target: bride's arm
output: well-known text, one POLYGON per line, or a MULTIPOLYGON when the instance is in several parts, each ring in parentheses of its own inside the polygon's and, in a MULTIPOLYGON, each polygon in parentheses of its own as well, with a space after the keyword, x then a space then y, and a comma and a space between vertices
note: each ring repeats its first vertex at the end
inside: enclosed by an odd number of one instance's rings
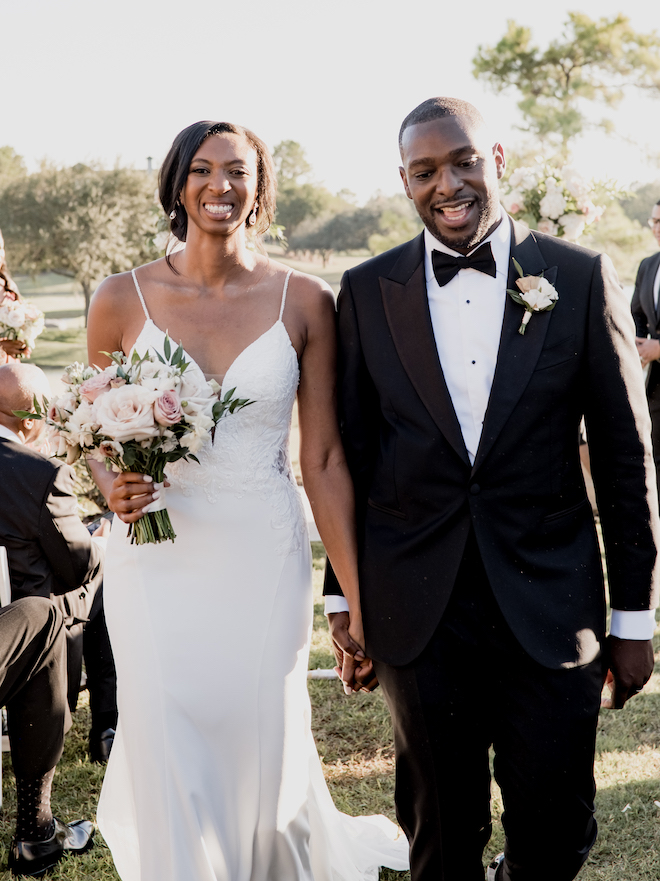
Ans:
MULTIPOLYGON (((120 277, 110 277, 103 282, 94 295, 89 308, 87 328, 88 363, 104 368, 113 362, 104 352, 122 351, 124 334, 121 322, 126 316, 126 305, 123 301, 126 289, 120 277)), ((143 509, 158 496, 153 491, 152 477, 128 472, 119 475, 106 469, 104 463, 87 460, 90 470, 110 509, 126 523, 134 522, 143 516, 143 509)))
MULTIPOLYGON (((336 338, 334 297, 330 291, 316 288, 313 296, 306 297, 306 337, 301 363, 301 375, 298 396, 298 407, 300 434, 300 462, 304 485, 322 541, 349 606, 349 636, 363 651, 364 642, 358 580, 356 524, 353 486, 342 445, 337 418, 336 379, 336 338)), ((362 666, 360 679, 371 678, 371 664, 364 659, 364 651, 359 652, 352 658, 344 652, 343 677, 345 683, 352 686, 356 666, 362 666)))

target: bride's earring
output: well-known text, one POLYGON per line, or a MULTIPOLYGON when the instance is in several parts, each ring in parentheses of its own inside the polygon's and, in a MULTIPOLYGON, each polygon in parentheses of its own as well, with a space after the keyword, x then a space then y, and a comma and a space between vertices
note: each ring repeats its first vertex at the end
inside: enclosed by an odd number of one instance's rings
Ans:
POLYGON ((175 208, 170 212, 169 217, 170 220, 174 220, 176 217, 176 208, 175 208))
POLYGON ((257 216, 258 203, 255 204, 247 220, 249 226, 253 226, 256 224, 257 216))

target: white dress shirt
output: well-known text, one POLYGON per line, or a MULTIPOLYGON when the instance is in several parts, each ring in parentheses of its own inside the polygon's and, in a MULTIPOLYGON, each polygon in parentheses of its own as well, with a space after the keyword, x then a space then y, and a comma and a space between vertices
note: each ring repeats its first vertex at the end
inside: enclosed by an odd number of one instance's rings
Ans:
POLYGON ((6 427, 0 424, 0 436, 18 443, 22 443, 20 437, 15 433, 6 427))
POLYGON ((653 287, 653 299, 655 308, 657 313, 658 305, 658 296, 660 288, 660 265, 659 265, 655 275, 653 287))
MULTIPOLYGON (((428 230, 424 230, 426 285, 434 336, 444 376, 471 463, 475 461, 495 371, 505 308, 511 241, 511 225, 506 214, 502 210, 500 224, 483 242, 489 241, 496 264, 496 278, 474 269, 462 269, 444 286, 439 286, 433 271, 431 251, 438 250, 456 256, 462 256, 436 239, 428 230)), ((631 612, 613 610, 610 631, 615 637, 631 639, 651 639, 655 629, 655 614, 654 610, 631 612)), ((349 610, 345 597, 330 595, 325 597, 325 615, 349 610)))
POLYGON ((504 314, 510 252, 511 226, 504 214, 503 220, 484 242, 490 242, 496 265, 496 278, 474 269, 461 269, 448 284, 441 287, 434 276, 431 251, 436 250, 455 256, 461 256, 433 237, 427 228, 424 232, 425 250, 425 274, 430 313, 438 353, 444 376, 461 429, 471 463, 474 463, 479 443, 495 370, 504 314))

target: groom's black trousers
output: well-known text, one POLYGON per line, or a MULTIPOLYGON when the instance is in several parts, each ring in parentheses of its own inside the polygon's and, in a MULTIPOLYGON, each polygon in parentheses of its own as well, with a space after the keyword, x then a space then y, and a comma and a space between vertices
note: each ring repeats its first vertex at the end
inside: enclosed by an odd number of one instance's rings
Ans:
POLYGON ((475 540, 471 534, 448 606, 430 643, 419 657, 405 667, 392 667, 376 661, 375 668, 393 719, 396 760, 396 814, 411 843, 412 881, 483 881, 482 853, 491 833, 489 747, 495 750, 494 774, 503 794, 506 863, 501 881, 571 881, 577 874, 595 840, 593 759, 595 734, 603 677, 602 659, 577 669, 548 669, 533 661, 522 649, 506 623, 492 594, 475 540))

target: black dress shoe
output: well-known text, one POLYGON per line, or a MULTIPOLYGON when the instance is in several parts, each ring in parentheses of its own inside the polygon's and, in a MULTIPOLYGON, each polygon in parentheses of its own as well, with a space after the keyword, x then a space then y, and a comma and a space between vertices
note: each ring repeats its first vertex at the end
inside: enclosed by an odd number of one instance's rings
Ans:
POLYGON ((57 864, 66 852, 77 856, 91 848, 94 829, 92 822, 83 819, 66 825, 54 817, 55 831, 51 837, 43 841, 29 841, 13 840, 9 853, 9 868, 14 875, 40 876, 57 864))
POLYGON ((115 732, 115 728, 109 728, 96 735, 90 733, 89 748, 91 761, 97 763, 106 764, 108 760, 114 740, 115 732))

